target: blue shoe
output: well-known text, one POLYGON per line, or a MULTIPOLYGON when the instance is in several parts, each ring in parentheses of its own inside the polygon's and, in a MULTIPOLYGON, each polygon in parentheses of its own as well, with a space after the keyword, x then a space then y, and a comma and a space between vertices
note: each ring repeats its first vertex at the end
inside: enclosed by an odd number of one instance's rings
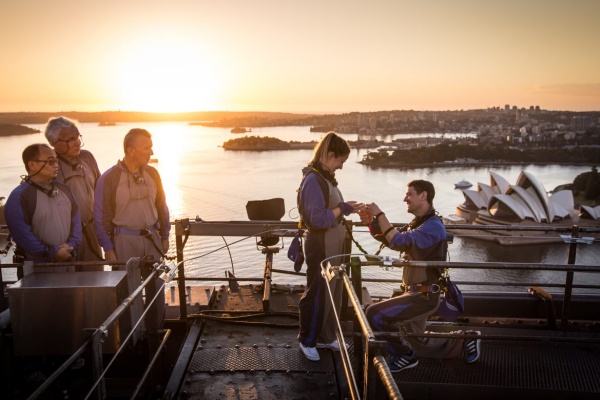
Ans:
POLYGON ((403 355, 402 357, 390 356, 387 360, 388 366, 392 372, 396 372, 412 368, 418 365, 418 360, 415 356, 414 350, 412 353, 403 355))
MULTIPOLYGON (((471 363, 476 362, 479 358, 481 353, 480 350, 480 345, 481 339, 466 339, 464 342, 463 347, 465 355, 465 363, 471 363)), ((464 332, 472 335, 481 335, 481 331, 470 331, 471 330, 464 332)))

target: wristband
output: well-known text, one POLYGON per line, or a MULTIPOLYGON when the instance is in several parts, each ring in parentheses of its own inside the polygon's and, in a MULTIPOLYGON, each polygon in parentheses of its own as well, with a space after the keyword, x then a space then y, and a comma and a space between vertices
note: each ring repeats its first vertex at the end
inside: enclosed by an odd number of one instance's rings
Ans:
POLYGON ((384 237, 386 237, 388 233, 394 229, 395 229, 394 226, 391 226, 391 227, 387 229, 384 233, 384 237))
POLYGON ((379 217, 385 214, 384 212, 380 212, 376 214, 374 218, 376 219, 374 220, 378 220, 379 217))

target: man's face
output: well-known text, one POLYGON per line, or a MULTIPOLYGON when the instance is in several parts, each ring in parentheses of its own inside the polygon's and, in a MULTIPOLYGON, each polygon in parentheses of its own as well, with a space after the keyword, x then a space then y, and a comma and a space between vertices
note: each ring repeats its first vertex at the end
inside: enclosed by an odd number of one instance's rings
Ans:
POLYGON ((411 186, 407 188, 406 194, 404 200, 407 204, 407 212, 408 212, 414 215, 422 215, 423 208, 428 209, 427 196, 427 192, 423 191, 419 195, 414 188, 411 186))
POLYGON ((28 172, 31 177, 35 174, 35 178, 38 178, 42 180, 48 180, 54 179, 57 175, 59 166, 56 157, 56 153, 51 148, 42 147, 38 156, 34 162, 33 160, 28 162, 29 170, 28 172))
POLYGON ((80 134, 77 128, 75 126, 68 128, 62 129, 57 136, 57 140, 53 146, 56 151, 56 153, 64 157, 69 160, 73 158, 78 156, 80 153, 82 143, 80 134))
POLYGON ((128 149, 129 153, 128 153, 134 162, 139 165, 147 165, 152 155, 154 154, 152 149, 153 145, 152 141, 150 138, 143 136, 138 136, 133 145, 128 149))

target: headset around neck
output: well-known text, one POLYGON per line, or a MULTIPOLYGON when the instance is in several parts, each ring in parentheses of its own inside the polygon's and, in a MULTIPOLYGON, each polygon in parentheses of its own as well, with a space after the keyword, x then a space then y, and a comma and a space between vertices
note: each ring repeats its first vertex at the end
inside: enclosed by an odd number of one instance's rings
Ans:
POLYGON ((25 177, 24 178, 24 182, 25 181, 34 187, 38 190, 44 193, 50 197, 56 197, 58 194, 58 189, 55 188, 54 183, 55 182, 50 182, 50 188, 47 188, 31 180, 29 176, 25 177))
POLYGON ((73 171, 81 171, 83 167, 81 162, 77 159, 76 163, 75 161, 74 163, 68 160, 61 155, 57 155, 58 160, 59 159, 66 164, 71 167, 73 171))

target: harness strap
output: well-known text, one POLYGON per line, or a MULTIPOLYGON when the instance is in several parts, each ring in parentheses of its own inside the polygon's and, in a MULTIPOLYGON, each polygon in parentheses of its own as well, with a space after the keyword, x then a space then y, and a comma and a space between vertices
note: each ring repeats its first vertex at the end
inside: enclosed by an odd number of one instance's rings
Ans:
POLYGON ((163 251, 163 250, 159 248, 154 239, 152 234, 157 231, 157 227, 155 223, 155 225, 149 227, 145 229, 136 230, 132 230, 125 228, 121 227, 117 227, 113 228, 113 235, 119 234, 123 234, 135 236, 142 236, 148 239, 152 243, 154 247, 162 257, 166 258, 166 256, 163 251))

